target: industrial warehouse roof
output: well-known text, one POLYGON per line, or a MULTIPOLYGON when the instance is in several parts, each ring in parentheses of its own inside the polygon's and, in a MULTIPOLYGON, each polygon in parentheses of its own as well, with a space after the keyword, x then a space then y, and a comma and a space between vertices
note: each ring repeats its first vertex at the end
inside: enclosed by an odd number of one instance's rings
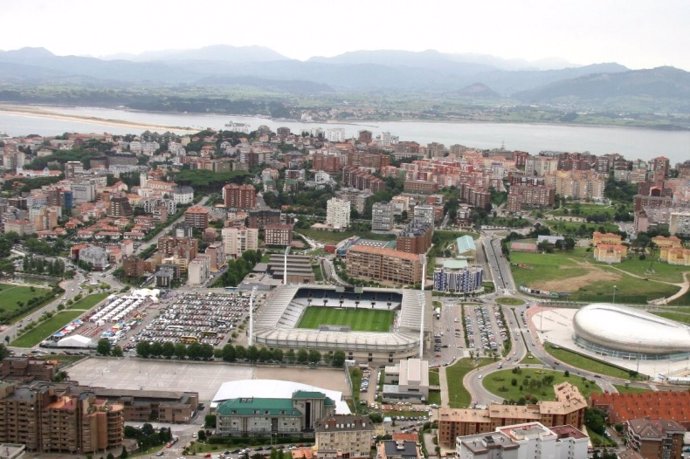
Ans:
POLYGON ((320 395, 324 395, 329 399, 335 401, 336 411, 337 414, 350 414, 350 410, 347 404, 342 398, 342 393, 338 391, 326 389, 306 384, 290 381, 267 379, 251 379, 226 382, 222 384, 212 399, 212 406, 218 406, 223 402, 230 400, 243 399, 286 399, 292 408, 290 400, 293 396, 301 394, 302 398, 307 394, 317 393, 320 395))

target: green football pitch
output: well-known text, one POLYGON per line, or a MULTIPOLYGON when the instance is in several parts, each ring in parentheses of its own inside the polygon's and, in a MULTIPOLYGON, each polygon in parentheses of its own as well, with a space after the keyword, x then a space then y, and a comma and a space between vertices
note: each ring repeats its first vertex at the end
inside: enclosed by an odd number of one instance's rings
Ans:
POLYGON ((352 331, 386 332, 390 330, 394 316, 394 311, 385 310, 325 307, 318 307, 310 306, 304 312, 297 328, 317 329, 322 325, 333 325, 350 327, 352 331))

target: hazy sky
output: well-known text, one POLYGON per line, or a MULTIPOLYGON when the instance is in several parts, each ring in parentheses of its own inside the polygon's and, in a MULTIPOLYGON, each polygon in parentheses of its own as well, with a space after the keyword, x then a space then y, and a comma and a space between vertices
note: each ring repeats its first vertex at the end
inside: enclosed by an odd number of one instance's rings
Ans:
POLYGON ((328 56, 359 49, 401 49, 415 51, 434 49, 444 52, 492 54, 500 57, 533 60, 556 57, 578 64, 615 61, 635 69, 671 65, 690 70, 690 0, 450 0, 446 1, 272 0, 1 0, 0 48, 6 50, 28 46, 45 47, 56 54, 105 55, 168 49, 187 49, 216 44, 267 46, 291 58, 304 59, 315 55, 328 56))

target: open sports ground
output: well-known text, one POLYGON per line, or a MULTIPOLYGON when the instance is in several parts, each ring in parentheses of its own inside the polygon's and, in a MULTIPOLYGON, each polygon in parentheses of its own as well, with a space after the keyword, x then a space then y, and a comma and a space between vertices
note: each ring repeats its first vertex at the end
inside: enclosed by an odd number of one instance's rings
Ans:
POLYGON ((301 319, 298 324, 297 328, 318 329, 321 325, 344 326, 348 327, 353 331, 386 332, 390 330, 393 321, 394 311, 357 308, 311 307, 306 308, 301 319))

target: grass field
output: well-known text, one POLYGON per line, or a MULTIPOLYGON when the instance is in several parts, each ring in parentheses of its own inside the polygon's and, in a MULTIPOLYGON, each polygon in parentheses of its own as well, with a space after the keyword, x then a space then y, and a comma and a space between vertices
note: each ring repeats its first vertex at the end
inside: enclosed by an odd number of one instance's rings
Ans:
POLYGON ((469 393, 463 385, 463 377, 469 372, 474 369, 491 363, 494 359, 479 359, 477 363, 472 359, 466 358, 458 361, 453 365, 445 368, 449 394, 449 406, 452 408, 467 408, 471 402, 471 397, 469 393))
POLYGON ((517 401, 521 398, 526 398, 530 397, 537 400, 555 400, 553 386, 563 382, 569 382, 578 387, 582 395, 587 399, 592 392, 602 392, 594 382, 585 380, 579 377, 571 376, 567 377, 561 372, 549 370, 527 369, 520 369, 518 373, 513 373, 513 370, 503 370, 486 375, 483 381, 484 387, 490 392, 505 399, 517 401), (544 378, 548 376, 553 378, 552 383, 545 383, 544 378), (512 384, 515 379, 516 385, 512 384))
POLYGON ((314 240, 327 243, 336 243, 353 236, 359 236, 366 239, 383 240, 395 240, 395 235, 391 234, 381 234, 369 232, 364 232, 351 230, 339 232, 333 231, 325 231, 309 229, 300 229, 295 231, 314 240))
POLYGON ((60 329, 71 321, 79 317, 84 311, 72 310, 65 310, 57 313, 49 319, 40 323, 10 344, 13 346, 29 348, 36 345, 60 329))
POLYGON ((90 295, 76 302, 71 305, 66 306, 67 309, 82 310, 88 310, 90 309, 104 299, 110 294, 108 293, 99 293, 90 295))
POLYGON ((628 371, 608 364, 604 362, 588 357, 582 355, 563 348, 557 348, 547 342, 545 349, 546 351, 555 358, 568 365, 586 370, 595 373, 623 379, 632 379, 628 371))
POLYGON ((549 212, 549 214, 559 216, 587 217, 593 215, 601 215, 605 214, 611 217, 613 217, 615 213, 615 207, 608 205, 601 205, 586 203, 570 203, 565 206, 549 212), (568 213, 564 212, 567 208, 568 213))
POLYGON ((298 324, 297 328, 317 329, 321 325, 337 325, 350 327, 352 331, 388 332, 393 322, 394 311, 383 310, 327 307, 322 307, 310 306, 305 311, 298 324))
POLYGON ((614 386, 618 391, 618 392, 622 394, 629 393, 640 393, 647 392, 651 389, 648 389, 636 387, 629 386, 627 387, 623 385, 616 385, 614 386))
POLYGON ((670 311, 654 311, 653 314, 672 320, 683 323, 690 324, 690 314, 682 313, 678 313, 670 311))
POLYGON ((690 290, 683 295, 675 300, 669 303, 669 304, 674 305, 690 305, 690 290))
POLYGON ((519 306, 524 304, 524 302, 522 299, 509 297, 500 297, 496 299, 496 303, 503 305, 514 306, 519 306))
POLYGON ((568 299, 576 301, 595 302, 612 301, 614 284, 616 288, 616 301, 623 303, 645 303, 650 300, 669 296, 678 291, 678 287, 653 281, 655 280, 680 281, 681 277, 682 267, 676 267, 656 262, 650 266, 650 261, 633 259, 611 266, 594 261, 591 253, 582 248, 568 252, 547 254, 511 253, 511 263, 513 275, 517 284, 558 292, 569 291, 568 299), (628 272, 649 278, 649 280, 644 280, 625 273, 628 272))
POLYGON ((429 385, 432 386, 440 386, 439 370, 436 368, 429 370, 429 385))
POLYGON ((26 304, 31 298, 40 297, 48 293, 49 289, 34 287, 34 291, 31 291, 31 287, 20 286, 9 284, 0 284, 0 311, 7 312, 9 317, 13 317, 19 313, 18 301, 19 302, 26 304))

